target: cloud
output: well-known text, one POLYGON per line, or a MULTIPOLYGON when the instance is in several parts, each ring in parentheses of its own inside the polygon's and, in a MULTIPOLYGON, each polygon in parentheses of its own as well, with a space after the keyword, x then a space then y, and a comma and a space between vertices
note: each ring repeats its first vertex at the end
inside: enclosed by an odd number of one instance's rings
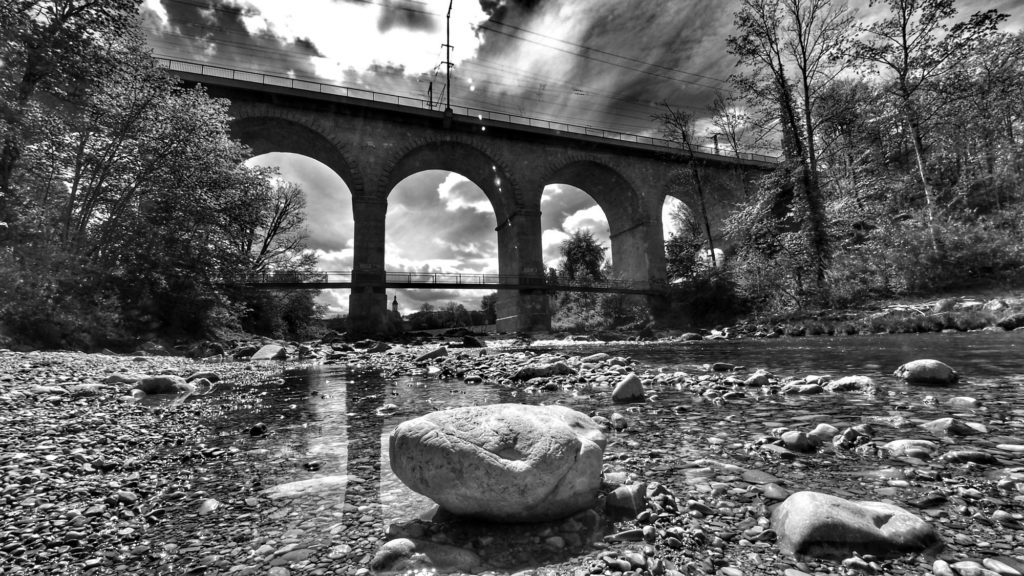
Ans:
POLYGON ((389 307, 392 298, 397 295, 401 314, 406 315, 420 310, 424 304, 428 303, 436 309, 442 307, 448 302, 456 302, 463 305, 468 311, 479 310, 481 301, 483 297, 495 291, 492 290, 439 290, 419 289, 413 290, 399 289, 388 292, 389 307))
MULTIPOLYGON (((252 35, 267 35, 282 39, 315 38, 320 54, 311 61, 317 76, 334 81, 349 81, 353 79, 346 71, 364 72, 375 64, 399 66, 416 75, 432 71, 444 59, 440 50, 447 3, 440 0, 420 3, 407 0, 385 0, 381 2, 339 2, 331 0, 303 0, 301 9, 293 3, 276 0, 249 0, 245 5, 253 12, 245 18, 246 30, 252 35)), ((452 44, 456 47, 452 59, 457 63, 474 56, 481 41, 474 33, 472 25, 487 17, 479 8, 467 3, 452 12, 452 44)))
POLYGON ((400 28, 414 31, 433 32, 437 30, 437 20, 433 14, 424 10, 425 5, 409 0, 384 0, 383 9, 380 13, 377 23, 379 33, 385 33, 394 28, 400 28))
POLYGON ((569 234, 557 229, 545 229, 542 234, 543 259, 546 268, 557 268, 557 265, 561 258, 560 246, 563 241, 569 238, 569 234))
POLYGON ((572 231, 588 229, 594 234, 595 238, 603 238, 606 243, 609 235, 608 228, 608 222, 602 209, 595 204, 594 206, 580 210, 567 216, 562 225, 563 229, 567 231, 572 231))
POLYGON ((166 9, 163 5, 160 0, 144 0, 140 8, 140 13, 143 19, 144 27, 151 27, 157 29, 165 29, 169 27, 169 15, 166 9))
POLYGON ((569 185, 553 184, 545 187, 541 200, 542 220, 542 228, 562 228, 563 223, 568 216, 577 212, 597 206, 596 201, 583 190, 569 185))
POLYGON ((386 267, 393 270, 421 270, 426 264, 429 271, 458 272, 497 272, 497 247, 496 220, 488 199, 477 186, 460 175, 436 171, 428 171, 411 176, 400 182, 390 194, 386 228, 386 267))
POLYGON ((446 209, 450 211, 456 211, 463 208, 468 208, 477 212, 493 214, 493 208, 490 202, 478 186, 460 174, 452 172, 448 174, 447 178, 439 184, 437 190, 439 198, 444 204, 446 209))
POLYGON ((328 307, 328 313, 331 315, 342 315, 347 314, 349 307, 349 290, 323 290, 316 296, 315 301, 318 304, 324 305, 328 307))
POLYGON ((354 252, 352 246, 341 250, 334 251, 314 250, 316 255, 321 269, 327 271, 350 271, 353 267, 353 256, 354 252))
POLYGON ((622 2, 618 0, 562 0, 539 3, 526 11, 513 3, 492 11, 500 16, 479 26, 484 40, 479 57, 463 64, 463 69, 473 75, 479 98, 529 110, 531 115, 584 125, 595 123, 623 132, 651 132, 656 129, 650 117, 664 100, 702 113, 716 91, 729 89, 723 81, 731 73, 736 59, 725 55, 724 45, 738 2, 622 2))
POLYGON ((156 55, 195 61, 207 61, 222 66, 289 76, 312 77, 317 73, 313 62, 323 57, 314 40, 320 38, 307 34, 277 35, 273 26, 253 28, 260 19, 261 8, 248 3, 239 4, 217 0, 202 0, 195 2, 185 2, 162 0, 158 7, 155 0, 148 0, 143 11, 144 28, 156 55))

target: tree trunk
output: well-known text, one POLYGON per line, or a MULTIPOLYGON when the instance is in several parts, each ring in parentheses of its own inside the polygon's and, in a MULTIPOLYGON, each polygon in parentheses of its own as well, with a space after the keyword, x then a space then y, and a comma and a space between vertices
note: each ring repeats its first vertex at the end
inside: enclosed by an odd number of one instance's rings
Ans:
POLYGON ((709 218, 706 207, 705 197, 698 169, 693 165, 694 160, 691 150, 691 166, 692 176, 696 186, 706 234, 708 241, 709 250, 711 257, 712 267, 717 269, 717 262, 715 254, 713 241, 709 218))

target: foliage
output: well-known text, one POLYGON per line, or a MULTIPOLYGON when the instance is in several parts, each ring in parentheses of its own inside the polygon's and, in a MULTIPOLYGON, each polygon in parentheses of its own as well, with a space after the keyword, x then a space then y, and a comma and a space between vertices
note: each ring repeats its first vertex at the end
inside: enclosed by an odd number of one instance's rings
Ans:
MULTIPOLYGON (((645 304, 636 297, 616 294, 572 291, 552 292, 550 307, 553 329, 580 332, 588 332, 627 325, 644 324, 649 320, 649 313, 645 304)), ((546 275, 547 282, 553 285, 585 285, 594 281, 611 279, 614 275, 609 264, 604 261, 605 248, 596 241, 589 230, 579 230, 561 244, 560 270, 549 269, 546 275)))
POLYGON ((851 306, 875 299, 1021 281, 1023 269, 1020 216, 1024 213, 1024 163, 1024 35, 999 33, 996 27, 1005 17, 993 10, 959 18, 953 0, 888 0, 880 2, 888 11, 870 22, 831 36, 832 54, 819 61, 827 71, 851 65, 860 75, 820 76, 807 93, 795 82, 803 76, 792 40, 794 9, 828 4, 819 0, 746 0, 737 20, 739 31, 729 43, 749 69, 735 80, 748 91, 753 127, 781 126, 786 162, 765 178, 727 222, 727 235, 739 245, 732 270, 739 294, 763 313, 815 306, 851 306), (828 242, 828 257, 818 279, 815 220, 820 215, 828 242), (818 178, 820 208, 807 193, 808 175, 818 178))
MULTIPOLYGON (((429 330, 458 328, 493 324, 488 315, 488 310, 477 310, 469 311, 460 303, 449 301, 439 308, 425 302, 419 310, 407 316, 407 320, 412 330, 429 330)), ((496 293, 485 296, 481 304, 496 301, 496 293)))
POLYGON ((559 274, 571 282, 578 281, 599 280, 603 279, 602 268, 605 258, 605 248, 598 243, 589 228, 576 231, 561 243, 561 260, 559 266, 559 274))
POLYGON ((480 305, 480 308, 483 313, 485 324, 495 324, 497 320, 497 306, 498 296, 497 292, 493 292, 482 297, 480 305))
POLYGON ((120 42, 137 34, 136 22, 139 0, 19 0, 0 3, 0 61, 3 65, 0 69, 0 221, 6 224, 7 234, 17 223, 16 207, 23 202, 15 188, 17 167, 24 148, 34 140, 34 131, 53 108, 61 109, 74 106, 87 92, 92 83, 106 77, 120 66, 120 42))
POLYGON ((141 34, 118 20, 120 12, 95 7, 104 3, 65 1, 15 3, 21 17, 35 18, 26 30, 39 24, 38 18, 65 27, 47 37, 59 44, 104 52, 97 62, 80 62, 66 53, 69 61, 38 69, 47 79, 24 79, 40 64, 32 58, 51 58, 64 52, 41 49, 30 36, 15 35, 23 45, 3 47, 18 65, 3 69, 3 90, 30 82, 32 90, 24 102, 8 101, 3 128, 6 179, 3 208, 6 212, 4 252, 0 253, 0 320, 24 340, 47 346, 129 345, 138 337, 205 335, 239 317, 254 326, 266 326, 268 335, 298 335, 321 311, 312 304, 312 295, 246 294, 225 288, 222 281, 260 270, 307 269, 312 261, 301 256, 302 239, 278 229, 298 230, 301 217, 301 191, 278 192, 263 172, 248 170, 241 164, 249 152, 228 136, 227 103, 209 98, 202 90, 179 87, 147 56, 141 34), (291 198, 289 218, 275 228, 281 197, 291 198), (60 34, 84 34, 78 41, 60 34), (94 38, 94 33, 106 30, 110 35, 94 38))
POLYGON ((858 39, 855 58, 865 69, 888 73, 881 84, 894 101, 896 109, 908 134, 913 150, 924 198, 929 231, 934 250, 941 250, 940 237, 936 228, 936 199, 931 180, 933 175, 927 160, 926 132, 927 106, 941 102, 943 98, 935 98, 935 86, 946 72, 957 69, 978 44, 996 32, 998 23, 1007 17, 994 10, 975 14, 967 21, 950 26, 949 22, 957 13, 953 0, 885 0, 890 15, 862 28, 863 33, 858 39))
POLYGON ((734 280, 735 275, 728 265, 721 267, 702 266, 686 277, 672 284, 670 293, 671 307, 669 324, 684 327, 699 327, 733 322, 737 317, 748 310, 746 302, 738 292, 738 288, 734 280))
POLYGON ((824 198, 820 178, 817 128, 819 120, 813 116, 819 96, 842 70, 852 18, 845 5, 833 0, 745 0, 736 17, 737 34, 728 38, 729 51, 738 57, 749 72, 736 77, 737 85, 754 96, 756 104, 761 111, 761 128, 781 126, 784 161, 780 169, 793 188, 793 198, 799 200, 800 224, 803 233, 799 237, 806 242, 805 254, 810 265, 817 299, 825 296, 824 278, 830 254, 824 198))
POLYGON ((679 279, 688 278, 696 272, 701 262, 701 253, 705 246, 699 230, 692 220, 685 220, 676 230, 665 243, 666 259, 666 275, 669 282, 679 279))

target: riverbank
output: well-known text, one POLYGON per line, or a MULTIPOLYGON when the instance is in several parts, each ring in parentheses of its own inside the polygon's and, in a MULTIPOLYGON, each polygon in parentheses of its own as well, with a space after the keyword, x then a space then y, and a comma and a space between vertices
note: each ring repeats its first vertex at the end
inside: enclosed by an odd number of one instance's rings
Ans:
POLYGON ((1000 292, 937 297, 928 299, 882 302, 869 306, 838 310, 797 311, 785 314, 767 314, 757 315, 731 328, 734 334, 756 337, 840 335, 917 333, 950 331, 961 332, 984 330, 1012 330, 1024 327, 1024 294, 1000 292))
MULTIPOLYGON (((943 558, 954 561, 1012 556, 1024 546, 1020 523, 1024 504, 1024 462, 1013 447, 1023 445, 1024 413, 1012 404, 952 410, 963 420, 986 427, 985 435, 934 434, 935 458, 921 459, 883 453, 883 444, 926 433, 907 428, 946 412, 946 401, 971 390, 932 389, 909 395, 898 386, 828 391, 829 384, 843 375, 767 374, 722 363, 692 372, 655 370, 618 355, 582 359, 596 352, 499 350, 494 347, 465 348, 455 339, 441 352, 437 344, 406 346, 308 343, 284 348, 298 362, 198 362, 168 357, 0 352, 0 389, 4 509, 0 563, 14 574, 365 574, 385 539, 411 534, 464 547, 483 561, 483 574, 611 574, 632 562, 651 563, 652 573, 794 574, 841 572, 841 560, 795 560, 778 553, 768 518, 770 506, 797 489, 822 489, 851 498, 890 499, 935 523, 947 545, 943 558), (384 423, 418 415, 399 398, 358 374, 382 374, 385 382, 410 377, 447 395, 482 387, 505 390, 529 402, 564 402, 608 419, 609 447, 605 455, 605 479, 661 485, 659 511, 617 521, 607 518, 594 539, 595 523, 583 518, 543 526, 507 528, 387 519, 380 492, 389 483, 381 464, 380 435, 384 423), (200 371, 220 376, 211 394, 128 401, 132 384, 114 374, 174 374, 188 377, 200 371), (346 424, 344 468, 295 443, 313 428, 333 425, 301 410, 312 394, 346 424), (787 447, 780 427, 809 430, 818 423, 834 426, 838 434, 859 426, 866 439, 845 448, 829 439, 810 452, 787 447), (325 388, 305 388, 284 371, 306 366, 345 367, 344 403, 325 388), (615 405, 608 399, 613 385, 635 373, 648 393, 645 402, 615 405), (294 497, 276 497, 266 489, 315 478, 320 489, 294 497), (830 399, 864 404, 863 421, 827 414, 830 399), (524 377, 523 367, 560 364, 569 369, 524 377), (848 477, 849 462, 877 470, 878 476, 848 477), (974 450, 996 460, 957 460, 946 455, 974 450), (735 433, 747 425, 751 435, 735 433), (249 423, 260 417, 263 429, 249 423)), ((931 558, 912 556, 892 560, 868 559, 886 573, 921 574, 931 569, 931 558)))

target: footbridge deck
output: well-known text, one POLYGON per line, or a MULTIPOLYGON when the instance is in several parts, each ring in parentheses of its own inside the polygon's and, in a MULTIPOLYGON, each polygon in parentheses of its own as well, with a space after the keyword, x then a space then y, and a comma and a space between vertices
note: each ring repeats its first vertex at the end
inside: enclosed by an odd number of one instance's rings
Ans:
POLYGON ((359 274, 358 286, 381 286, 385 288, 424 289, 458 289, 559 291, 653 295, 663 293, 668 290, 668 285, 626 280, 572 281, 566 278, 551 279, 547 277, 491 274, 396 272, 370 273, 358 273, 351 271, 318 271, 314 272, 284 272, 257 274, 234 279, 227 284, 262 289, 312 290, 353 288, 353 275, 359 274), (367 276, 376 276, 375 280, 368 280, 367 276))

